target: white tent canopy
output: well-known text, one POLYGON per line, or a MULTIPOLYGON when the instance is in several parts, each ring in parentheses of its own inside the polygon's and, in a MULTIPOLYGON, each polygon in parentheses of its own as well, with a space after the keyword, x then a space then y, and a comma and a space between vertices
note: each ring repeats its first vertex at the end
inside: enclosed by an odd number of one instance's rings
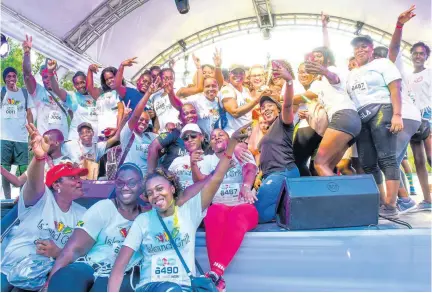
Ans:
MULTIPOLYGON (((118 66, 122 60, 128 57, 137 56, 140 64, 127 71, 125 77, 131 79, 144 66, 169 47, 204 29, 235 20, 257 16, 253 4, 259 0, 190 0, 190 13, 183 15, 178 14, 174 0, 76 0, 72 1, 42 0, 35 1, 25 0, 2 0, 1 32, 18 40, 23 40, 26 33, 33 35, 34 47, 46 55, 56 59, 66 67, 76 70, 85 70, 90 62, 97 62, 105 66, 111 65, 118 66)), ((333 17, 359 21, 392 35, 398 15, 412 4, 417 5, 416 16, 404 29, 403 40, 412 43, 422 40, 430 43, 432 37, 431 22, 431 0, 364 0, 360 1, 334 0, 314 0, 304 1, 282 0, 269 0, 277 29, 279 19, 275 16, 285 14, 320 14, 322 10, 333 17)))

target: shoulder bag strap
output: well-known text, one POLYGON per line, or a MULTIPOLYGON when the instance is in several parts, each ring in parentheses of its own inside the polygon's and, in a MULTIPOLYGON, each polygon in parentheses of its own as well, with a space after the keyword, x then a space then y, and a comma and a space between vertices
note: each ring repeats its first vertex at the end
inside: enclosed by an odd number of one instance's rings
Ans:
POLYGON ((25 109, 27 112, 28 106, 28 92, 26 88, 22 88, 22 90, 25 100, 25 109))
POLYGON ((155 211, 162 226, 168 236, 169 240, 184 268, 190 279, 193 279, 194 277, 191 272, 183 258, 177 246, 164 222, 161 217, 157 211, 155 211))
POLYGON ((59 106, 61 110, 66 116, 67 117, 69 118, 69 115, 65 108, 64 108, 58 100, 55 94, 53 93, 49 90, 47 90, 51 95, 53 98, 53 99, 58 106, 59 106))
MULTIPOLYGON (((132 135, 124 151, 123 152, 122 156, 119 162, 118 166, 120 166, 124 163, 126 156, 130 149, 135 138, 135 134, 133 132, 132 135)), ((124 126, 127 127, 128 127, 128 125, 124 126)))
POLYGON ((6 87, 2 87, 1 90, 1 102, 2 104, 5 97, 6 93, 7 92, 6 87))

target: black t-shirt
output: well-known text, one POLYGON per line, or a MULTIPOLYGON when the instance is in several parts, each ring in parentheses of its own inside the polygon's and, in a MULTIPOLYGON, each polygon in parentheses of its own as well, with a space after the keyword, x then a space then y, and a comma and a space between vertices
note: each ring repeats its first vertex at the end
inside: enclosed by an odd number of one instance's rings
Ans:
POLYGON ((273 123, 267 133, 262 139, 260 143, 260 150, 261 154, 260 159, 260 166, 264 176, 266 176, 274 172, 282 171, 285 169, 291 169, 295 164, 293 152, 293 136, 294 128, 293 124, 285 124, 282 120, 281 114, 273 123))
POLYGON ((168 169, 171 164, 175 158, 186 155, 186 150, 182 139, 180 139, 180 132, 178 129, 174 129, 171 133, 161 133, 157 138, 164 150, 164 156, 162 157, 161 164, 163 168, 168 169))

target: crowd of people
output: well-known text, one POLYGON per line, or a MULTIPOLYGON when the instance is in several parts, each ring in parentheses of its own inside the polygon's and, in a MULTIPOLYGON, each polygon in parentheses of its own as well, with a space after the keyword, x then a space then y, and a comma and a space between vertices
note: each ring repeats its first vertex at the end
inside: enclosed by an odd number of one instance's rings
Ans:
POLYGON ((348 76, 336 66, 327 31, 328 16, 322 15, 324 43, 307 54, 295 73, 288 61, 273 60, 270 66, 254 65, 249 68, 238 64, 223 70, 221 52, 217 49, 213 57, 214 64, 201 64, 199 57, 193 56, 196 69, 192 85, 174 90, 175 72, 171 67, 152 66, 139 77, 134 88, 125 86, 123 72, 136 63, 136 58, 126 59, 119 66, 103 68, 100 75, 100 88, 94 83, 94 76, 101 68, 93 63, 86 72, 77 72, 73 77, 74 93, 60 87, 56 73, 57 62, 49 59, 40 71, 43 84, 38 84, 31 70, 32 37, 26 36, 24 43, 23 74, 26 88, 17 88, 17 69, 8 66, 3 72, 1 129, 2 183, 5 196, 10 199, 10 184, 21 187, 18 205, 19 226, 11 231, 2 245, 1 280, 2 293, 15 287, 28 290, 69 291, 190 291, 191 281, 170 242, 171 236, 191 271, 195 275, 195 235, 199 226, 204 223, 210 271, 205 274, 221 292, 227 288, 223 276, 241 244, 245 235, 262 223, 275 221, 277 197, 285 179, 303 176, 324 176, 372 174, 380 192, 380 217, 397 218, 399 214, 415 210, 431 210, 431 198, 426 164, 431 165, 431 124, 432 69, 424 67, 431 50, 424 42, 415 43, 410 50, 414 72, 406 72, 401 61, 401 42, 404 25, 415 16, 415 5, 398 17, 389 48, 376 46, 369 36, 359 35, 352 40, 353 56, 347 63, 348 76), (83 196, 82 180, 113 180, 116 186, 109 198, 101 200, 87 210, 73 201, 83 196), (411 172, 406 157, 409 143, 413 152, 416 170, 424 198, 417 205, 410 196, 415 194, 411 172), (18 165, 17 174, 10 173, 11 165, 18 165), (293 87, 296 77, 303 88, 293 87))

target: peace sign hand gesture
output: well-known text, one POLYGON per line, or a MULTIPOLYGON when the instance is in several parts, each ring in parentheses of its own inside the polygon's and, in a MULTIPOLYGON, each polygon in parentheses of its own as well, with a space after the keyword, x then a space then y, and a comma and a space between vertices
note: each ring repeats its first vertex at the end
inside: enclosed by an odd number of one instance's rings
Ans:
POLYGON ((327 26, 327 25, 330 21, 330 20, 329 16, 322 11, 321 14, 321 18, 322 24, 323 26, 327 26))
POLYGON ((156 92, 160 90, 160 85, 159 87, 161 80, 159 76, 157 76, 155 80, 150 84, 148 91, 150 95, 155 93, 156 92))
POLYGON ((415 15, 414 11, 416 8, 416 6, 415 5, 411 5, 411 7, 407 10, 403 12, 403 13, 399 15, 398 19, 398 23, 402 25, 409 21, 412 18, 416 16, 416 13, 415 15))
POLYGON ((134 59, 137 59, 137 57, 133 57, 133 58, 128 59, 122 62, 121 65, 125 67, 130 67, 134 65, 132 64, 137 64, 137 61, 134 59))
POLYGON ((197 55, 193 54, 192 53, 192 57, 195 65, 197 69, 200 69, 201 67, 201 62, 199 58, 195 56, 197 55))
POLYGON ((221 49, 218 50, 216 47, 215 52, 213 58, 214 63, 215 67, 221 67, 222 62, 221 53, 221 49))
POLYGON ((28 37, 30 36, 26 35, 26 39, 24 41, 22 45, 23 47, 24 53, 27 54, 31 51, 32 45, 32 36, 28 37))

